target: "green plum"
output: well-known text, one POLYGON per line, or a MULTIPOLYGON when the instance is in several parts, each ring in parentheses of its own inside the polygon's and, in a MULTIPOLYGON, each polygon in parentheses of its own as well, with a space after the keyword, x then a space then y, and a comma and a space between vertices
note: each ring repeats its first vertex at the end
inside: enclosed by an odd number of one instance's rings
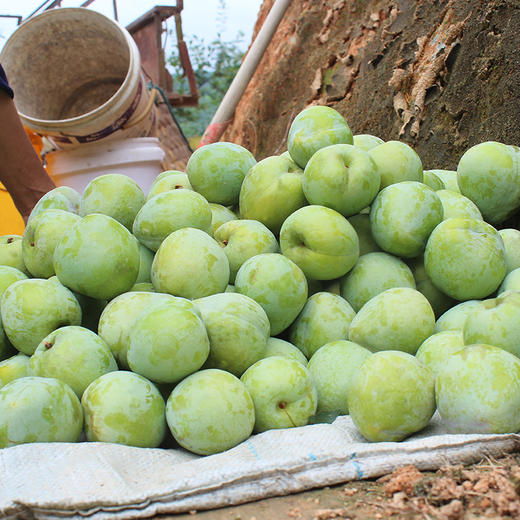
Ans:
POLYGON ((14 347, 25 354, 32 355, 41 341, 49 334, 58 328, 68 325, 80 325, 82 316, 81 307, 71 291, 54 279, 49 280, 37 279, 28 279, 15 282, 6 289, 2 297, 0 310, 4 329, 7 336, 14 347))
POLYGON ((156 254, 152 266, 151 275, 152 283, 157 291, 192 299, 223 292, 228 284, 230 275, 229 262, 225 253, 216 241, 206 233, 198 229, 192 228, 185 228, 173 232, 163 241, 156 254))
POLYGON ((422 254, 425 248, 427 240, 434 229, 442 220, 443 216, 442 204, 436 192, 424 184, 414 181, 404 181, 389 185, 379 193, 371 207, 370 218, 372 234, 377 244, 385 251, 401 257, 410 258, 416 257, 422 254))
POLYGON ((0 266, 8 266, 13 267, 29 275, 29 273, 23 261, 22 244, 22 236, 16 235, 4 235, 0 237, 0 266))
POLYGON ((416 288, 414 278, 411 270, 403 261, 396 257, 387 253, 381 252, 372 252, 359 257, 358 261, 352 270, 340 280, 340 289, 341 295, 352 307, 357 312, 365 303, 378 294, 388 289, 395 287, 408 287, 414 289, 416 288))
POLYGON ((497 289, 506 275, 506 269, 504 245, 499 233, 489 224, 481 220, 456 218, 452 218, 442 222, 434 229, 429 238, 425 249, 424 260, 426 272, 434 285, 444 293, 453 298, 460 301, 485 298, 497 289))
POLYGON ((470 218, 480 220, 482 220, 482 216, 477 206, 469 199, 460 193, 447 189, 440 189, 435 192, 441 201, 443 209, 443 220, 450 218, 470 218))
POLYGON ((452 307, 443 313, 438 319, 435 325, 434 332, 437 333, 445 331, 463 331, 465 323, 470 313, 481 304, 481 300, 468 300, 452 307))
POLYGON ((520 291, 520 267, 507 274, 499 288, 497 294, 499 295, 507 291, 520 291))
POLYGON ((309 160, 319 149, 336 144, 353 144, 353 135, 347 123, 341 114, 331 107, 323 106, 311 106, 301 111, 294 119, 291 124, 288 135, 287 140, 288 151, 292 159, 300 168, 305 168, 309 160))
POLYGON ((431 170, 423 171, 423 174, 429 177, 434 176, 438 178, 444 185, 442 189, 446 189, 460 193, 460 189, 458 185, 457 178, 457 172, 452 170, 435 169, 431 170))
POLYGON ((359 239, 354 229, 344 216, 332 209, 322 206, 312 205, 301 208, 288 217, 283 224, 280 233, 280 245, 282 253, 296 264, 304 273, 307 278, 321 280, 331 280, 342 276, 352 269, 359 256, 359 239))
POLYGON ((272 337, 268 338, 266 348, 264 352, 263 359, 272 356, 280 356, 297 361, 306 367, 308 362, 307 359, 300 349, 291 343, 279 338, 272 337))
POLYGON ((249 392, 254 403, 255 415, 254 432, 261 432, 272 429, 287 428, 307 425, 310 417, 315 414, 317 407, 317 392, 311 375, 307 368, 297 361, 280 356, 272 356, 260 360, 253 365, 242 375, 241 380, 249 392))
POLYGON ((266 253, 275 253, 279 252, 279 247, 278 242, 272 232, 264 225, 260 222, 253 220, 232 220, 222 224, 214 234, 215 239, 223 249, 229 261, 230 273, 229 283, 233 284, 235 280, 236 274, 243 263, 250 258, 259 254, 266 253))
POLYGON ((188 227, 200 229, 207 232, 210 228, 212 217, 210 206, 206 199, 200 194, 188 189, 179 189, 164 192, 148 200, 136 215, 133 225, 133 232, 139 241, 151 250, 156 251, 166 237, 176 230, 188 227))
POLYGON ((442 181, 440 177, 436 175, 433 171, 425 170, 427 171, 423 171, 423 183, 430 187, 435 191, 443 190, 446 189, 444 182, 442 181))
POLYGON ((81 195, 74 189, 68 186, 60 186, 55 188, 43 195, 31 212, 28 222, 42 211, 49 209, 59 209, 78 214, 81 200, 81 195))
POLYGON ((304 306, 307 299, 308 289, 307 282, 304 274, 296 264, 284 256, 276 253, 265 253, 251 258, 244 263, 238 272, 235 281, 235 287, 237 292, 250 297, 260 304, 265 311, 269 319, 271 328, 271 335, 277 335, 288 327, 296 318, 304 306))
POLYGON ((107 215, 113 218, 132 231, 132 225, 136 215, 143 205, 145 201, 144 193, 141 187, 132 179, 126 175, 110 173, 112 174, 100 175, 89 182, 84 191, 80 203, 79 214, 83 217, 90 214, 97 213, 107 215))
POLYGON ((226 206, 238 204, 241 186, 247 172, 256 164, 256 160, 246 148, 230 142, 217 142, 209 144, 197 149, 191 156, 186 167, 186 172, 192 187, 210 202, 221 204, 226 206))
POLYGON ((195 303, 200 312, 209 337, 210 349, 207 367, 222 369, 240 377, 247 368, 263 357, 270 331, 270 325, 269 320, 263 308, 254 300, 239 293, 223 293, 209 296, 196 300, 195 303))
POLYGON ((130 290, 129 292, 155 292, 155 290, 152 283, 150 282, 142 282, 134 284, 134 285, 130 290))
POLYGON ((317 413, 337 412, 341 414, 348 414, 348 388, 351 381, 365 359, 372 354, 369 350, 353 342, 344 340, 338 340, 325 344, 316 351, 309 361, 308 368, 316 387, 318 395, 318 402, 317 413))
POLYGON ((30 357, 22 353, 19 353, 0 362, 0 388, 6 385, 16 379, 26 377, 30 375, 30 357))
POLYGON ((432 335, 423 342, 416 353, 416 358, 424 364, 431 372, 434 378, 441 373, 448 357, 464 348, 464 339, 462 331, 456 330, 450 330, 436 333, 432 335))
POLYGON ((58 243, 54 252, 54 268, 57 276, 61 283, 74 291, 96 299, 111 299, 120 294, 129 290, 135 282, 139 271, 140 259, 138 242, 128 230, 120 223, 111 217, 100 214, 92 214, 84 217, 70 228, 58 243))
POLYGON ((310 358, 321 346, 332 341, 345 339, 348 337, 349 327, 355 315, 354 311, 348 302, 338 295, 327 292, 318 292, 310 297, 299 315, 290 328, 289 335, 290 341, 301 350, 306 357, 310 358))
POLYGON ((54 251, 61 238, 69 232, 71 227, 82 218, 73 213, 58 209, 43 210, 30 220, 25 229, 22 244, 23 259, 28 271, 35 277, 40 278, 48 278, 56 274, 53 263, 54 257, 54 251))
POLYGON ((355 215, 348 218, 349 223, 353 226, 358 236, 359 244, 360 256, 364 255, 368 253, 381 251, 381 249, 374 240, 371 229, 369 214, 361 213, 356 215, 355 215))
POLYGON ((361 149, 349 144, 338 144, 319 149, 311 158, 306 165, 303 177, 303 191, 307 200, 312 204, 326 206, 335 210, 345 216, 352 216, 371 204, 379 191, 381 178, 378 169, 368 153, 361 149))
POLYGON ((520 267, 520 231, 515 229, 505 228, 505 229, 498 230, 504 244, 505 252, 506 270, 507 274, 520 267))
POLYGON ((151 282, 151 268, 155 254, 155 253, 139 242, 139 253, 140 259, 138 275, 134 284, 151 282))
POLYGON ((190 309, 179 305, 174 298, 147 306, 138 316, 130 331, 130 340, 127 352, 127 359, 130 369, 156 383, 175 383, 201 368, 208 356, 210 348, 210 344, 204 323, 198 315, 190 309))
POLYGON ((353 136, 353 145, 364 150, 364 151, 368 151, 373 148, 385 142, 379 137, 368 134, 358 134, 353 136))
POLYGON ((175 387, 166 403, 166 420, 174 438, 184 448, 194 453, 202 455, 210 455, 230 449, 245 440, 251 435, 255 421, 254 405, 250 395, 245 386, 237 377, 225 371, 217 369, 205 369, 188 376, 175 387))
POLYGON ((211 225, 210 227, 211 231, 210 235, 213 236, 219 227, 226 222, 238 219, 237 215, 230 209, 222 205, 214 203, 209 203, 210 208, 212 215, 211 225))
POLYGON ((64 326, 52 332, 42 340, 31 357, 30 364, 30 373, 36 376, 56 378, 67 384, 76 394, 80 398, 88 385, 98 377, 104 374, 118 369, 117 364, 107 344, 95 333, 85 328, 77 326, 64 326))
POLYGON ((413 356, 404 352, 395 351, 377 352, 366 358, 354 375, 348 389, 347 403, 351 417, 363 436, 369 441, 382 442, 394 442, 403 440, 410 435, 423 429, 429 422, 436 408, 433 376, 425 366, 413 356))
POLYGON ((399 141, 388 141, 369 150, 369 155, 375 163, 377 169, 381 177, 380 189, 383 189, 392 184, 404 181, 412 181, 423 182, 423 171, 421 159, 413 149, 408 145, 399 141))
POLYGON ((460 158, 457 168, 457 178, 461 193, 475 203, 486 221, 494 225, 500 224, 520 208, 520 155, 517 147, 506 145, 498 142, 488 141, 476 145, 468 149, 460 158))
POLYGON ((0 265, 0 300, 6 289, 13 283, 18 281, 27 279, 27 275, 21 271, 13 267, 5 265, 0 265))
POLYGON ((438 408, 442 421, 450 433, 465 433, 469 434, 484 433, 517 433, 520 429, 520 370, 520 360, 515 356, 498 347, 482 344, 470 345, 448 357, 436 379, 435 388, 438 408))
POLYGON ((159 194, 168 191, 180 189, 193 189, 189 181, 187 174, 181 171, 175 170, 168 170, 170 171, 163 172, 153 182, 146 196, 146 201, 159 194))
POLYGON ((165 407, 165 402, 156 386, 145 378, 135 373, 124 371, 115 371, 100 376, 89 385, 83 394, 81 401, 84 412, 86 437, 88 441, 108 442, 140 447, 154 448, 159 446, 166 434, 165 407))
POLYGON ((240 192, 239 203, 241 218, 257 220, 262 223, 277 235, 285 219, 295 211, 307 204, 303 191, 302 184, 303 171, 290 157, 272 156, 264 159, 253 166, 244 179, 240 192))
POLYGON ((419 347, 434 331, 435 319, 434 313, 428 301, 419 291, 409 288, 393 288, 384 291, 371 299, 362 307, 351 322, 349 332, 349 340, 359 344, 373 351, 388 350, 402 351, 414 355, 419 347))
POLYGON ((78 442, 81 433, 83 424, 83 416, 80 401, 74 392, 64 383, 56 379, 30 376, 15 379, 0 389, 0 448, 8 447, 26 443, 43 442, 78 442))

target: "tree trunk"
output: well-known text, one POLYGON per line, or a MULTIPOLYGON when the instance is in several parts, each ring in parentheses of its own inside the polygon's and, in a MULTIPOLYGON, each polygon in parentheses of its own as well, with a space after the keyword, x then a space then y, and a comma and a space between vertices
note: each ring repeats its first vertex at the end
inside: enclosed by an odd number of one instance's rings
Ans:
MULTIPOLYGON (((345 117, 354 134, 369 133, 387 140, 401 140, 413 146, 422 158, 424 169, 455 169, 459 159, 466 149, 482 141, 495 140, 510 144, 520 144, 520 63, 519 59, 520 1, 508 0, 391 0, 293 0, 236 110, 234 119, 221 139, 245 145, 258 159, 281 153, 286 149, 286 139, 291 120, 306 106, 316 104, 332 106, 345 117)), ((257 22, 257 31, 274 1, 264 0, 257 22)))

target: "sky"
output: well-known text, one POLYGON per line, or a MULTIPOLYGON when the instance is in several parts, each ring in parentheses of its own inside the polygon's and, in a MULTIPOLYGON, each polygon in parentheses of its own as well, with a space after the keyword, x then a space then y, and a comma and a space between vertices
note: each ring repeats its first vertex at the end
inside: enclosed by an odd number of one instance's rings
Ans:
MULTIPOLYGON (((182 14, 183 31, 185 41, 189 42, 190 36, 195 35, 202 38, 209 44, 217 35, 217 17, 219 0, 184 0, 184 8, 182 14)), ((234 40, 239 30, 245 34, 242 45, 245 52, 250 42, 254 25, 262 0, 224 0, 226 8, 225 13, 227 18, 222 36, 225 41, 234 40)), ((145 0, 117 0, 117 5, 119 20, 122 25, 127 25, 156 5, 175 5, 177 1, 145 0)), ((0 14, 9 14, 27 16, 41 4, 44 0, 0 0, 0 14)), ((16 20, 12 19, 0 18, 0 50, 8 37, 16 28, 16 20)), ((88 7, 112 18, 114 13, 112 0, 96 0, 88 7)), ((85 0, 63 0, 62 7, 77 7, 85 0)), ((168 26, 174 29, 173 18, 168 26)), ((175 43, 174 38, 170 38, 170 43, 175 43)))

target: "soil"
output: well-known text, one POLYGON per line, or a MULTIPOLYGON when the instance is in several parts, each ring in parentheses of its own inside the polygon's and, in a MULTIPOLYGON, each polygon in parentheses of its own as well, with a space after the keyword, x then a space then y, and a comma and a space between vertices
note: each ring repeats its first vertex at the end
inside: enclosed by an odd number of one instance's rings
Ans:
MULTIPOLYGON (((455 169, 460 156, 469 147, 483 141, 492 140, 520 145, 520 104, 517 99, 520 88, 520 70, 518 66, 518 35, 520 31, 520 1, 511 0, 294 0, 290 5, 238 106, 233 120, 221 139, 240 144, 251 150, 258 160, 284 152, 289 125, 301 109, 314 104, 332 106, 345 117, 354 134, 369 133, 387 140, 401 140, 413 146, 421 157, 425 169, 455 169)), ((275 0, 264 0, 257 20, 256 31, 260 28, 275 0)))
POLYGON ((332 487, 327 487, 284 497, 271 498, 256 502, 214 510, 159 518, 181 520, 325 520, 331 519, 368 520, 394 519, 399 520, 470 520, 486 518, 498 520, 520 518, 520 454, 514 454, 498 460, 487 459, 470 466, 446 466, 435 472, 421 472, 412 465, 397 469, 391 474, 375 480, 356 481, 332 487))

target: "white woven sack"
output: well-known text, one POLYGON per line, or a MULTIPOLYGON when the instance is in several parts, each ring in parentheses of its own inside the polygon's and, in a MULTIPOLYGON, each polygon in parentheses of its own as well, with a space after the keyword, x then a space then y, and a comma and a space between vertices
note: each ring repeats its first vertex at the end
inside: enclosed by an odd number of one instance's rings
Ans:
POLYGON ((421 470, 434 470, 447 463, 471 463, 488 456, 497 457, 520 447, 520 434, 496 435, 449 435, 444 432, 437 416, 433 418, 429 426, 419 434, 399 443, 369 443, 358 432, 349 416, 341 416, 332 424, 320 424, 283 430, 273 430, 254 436, 231 450, 214 456, 200 457, 181 450, 143 449, 103 443, 53 444, 28 444, 0 450, 0 516, 6 518, 82 518, 116 520, 215 508, 363 478, 377 477, 390 472, 398 466, 414 464, 421 470))

